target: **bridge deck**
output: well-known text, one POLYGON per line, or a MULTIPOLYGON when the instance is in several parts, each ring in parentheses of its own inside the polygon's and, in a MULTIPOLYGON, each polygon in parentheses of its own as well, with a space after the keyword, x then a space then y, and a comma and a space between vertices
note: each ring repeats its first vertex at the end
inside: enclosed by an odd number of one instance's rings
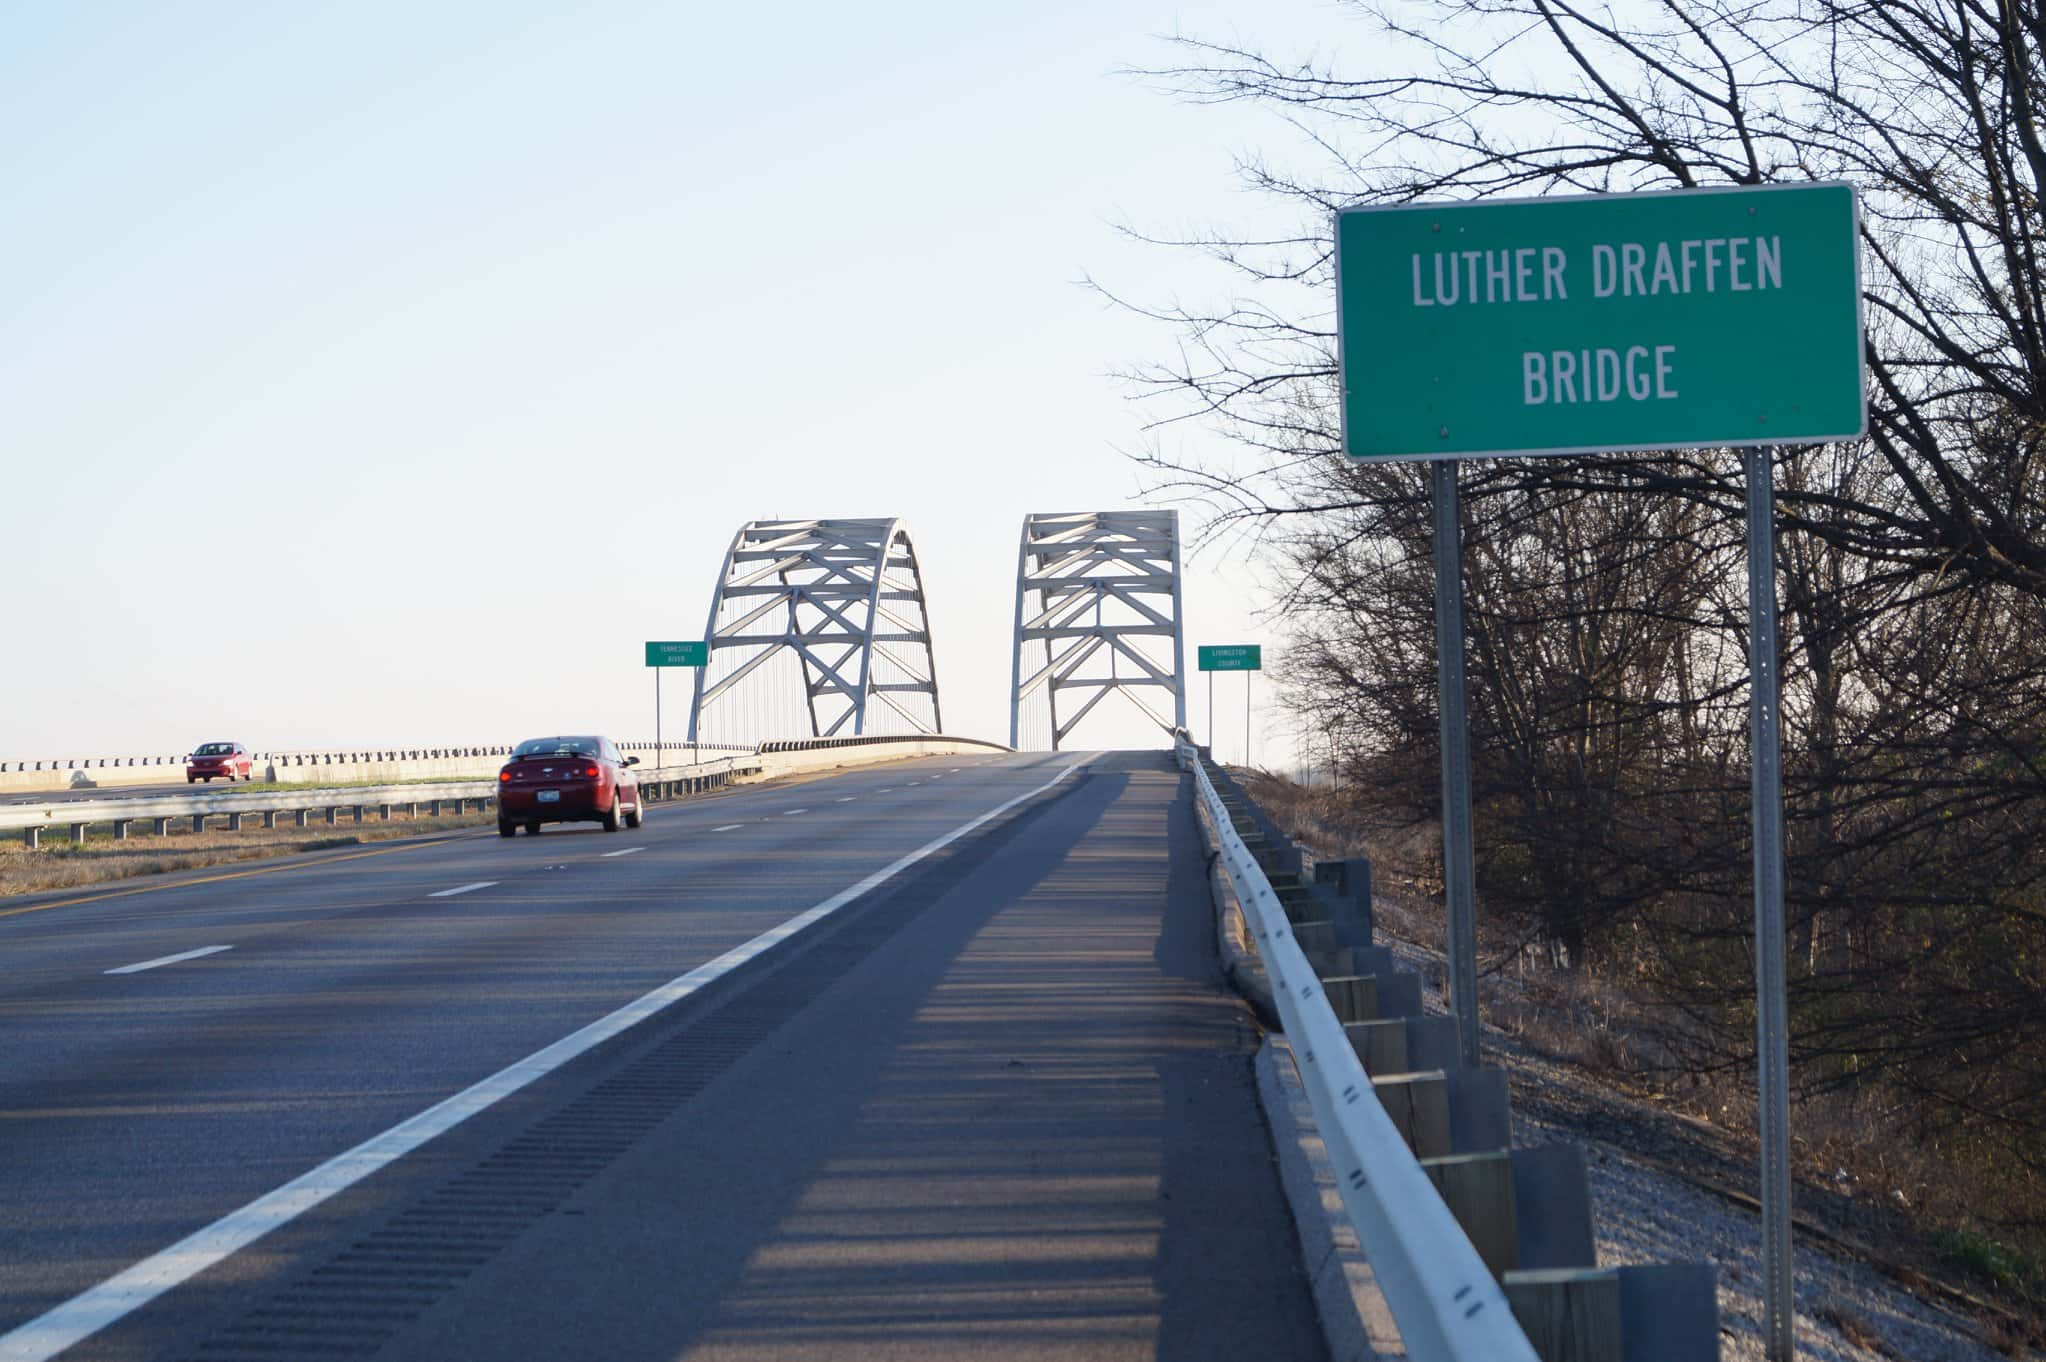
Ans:
MULTIPOLYGON (((311 1349, 414 1358, 1155 1358, 1324 1355, 1254 1091, 1249 1017, 1221 984, 1187 785, 1163 754, 1114 755, 916 865, 790 943, 558 1070, 84 1341, 69 1355, 220 1358, 311 1349)), ((14 1110, 20 1234, 0 1233, 0 1265, 26 1269, 1 1299, 0 1332, 176 1235, 397 1111, 588 1011, 744 934, 1047 778, 1066 756, 893 766, 663 811, 642 841, 572 833, 497 846, 495 838, 277 877, 166 888, 178 932, 163 936, 149 896, 0 921, 25 967, 15 982, 47 1003, 100 987, 76 966, 93 912, 123 935, 96 952, 141 960, 254 917, 283 919, 238 950, 148 972, 150 1006, 51 1034, 45 1059, 0 1077, 0 1101, 14 1110), (368 1089, 352 1111, 286 1073, 312 1057, 317 1088, 329 1088, 349 1055, 350 1082, 368 1089), (95 1068, 120 1054, 119 1103, 95 1068), (195 1006, 214 1021, 197 1045, 184 1039, 195 1006), (244 1008, 262 1029, 232 1030, 244 1008)))
POLYGON ((992 840, 877 899, 869 913, 906 922, 577 1202, 578 1215, 555 1217, 390 1356, 423 1359, 469 1354, 717 1359, 1002 1358, 1321 1357, 1322 1349, 1255 1097, 1248 1016, 1219 984, 1200 850, 1180 777, 1162 757, 1104 757, 1077 787, 1037 808, 992 840), (563 1296, 562 1264, 601 1264, 563 1296))

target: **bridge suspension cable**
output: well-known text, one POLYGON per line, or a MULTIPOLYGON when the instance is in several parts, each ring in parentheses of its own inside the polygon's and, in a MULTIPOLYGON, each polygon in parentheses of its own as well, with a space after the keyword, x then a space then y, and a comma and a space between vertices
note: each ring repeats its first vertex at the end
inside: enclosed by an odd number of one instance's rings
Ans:
POLYGON ((1186 724, 1178 515, 1173 509, 1108 512, 1032 514, 1024 520, 1019 551, 1013 656, 1010 745, 1017 748, 1045 746, 1055 749, 1110 694, 1121 694, 1168 733, 1186 724))
POLYGON ((705 632, 709 650, 707 665, 697 671, 690 713, 690 741, 754 741, 779 738, 936 733, 943 724, 920 568, 908 531, 897 518, 752 521, 738 530, 725 557, 705 632))

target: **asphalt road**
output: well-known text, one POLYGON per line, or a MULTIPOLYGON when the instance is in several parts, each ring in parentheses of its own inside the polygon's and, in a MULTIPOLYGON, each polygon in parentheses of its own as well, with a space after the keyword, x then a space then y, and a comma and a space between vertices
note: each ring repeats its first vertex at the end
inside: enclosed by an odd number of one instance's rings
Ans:
POLYGON ((937 758, 653 807, 639 832, 559 831, 504 842, 491 832, 0 905, 0 1360, 63 1357, 874 1358, 1318 1356, 1322 1350, 1251 1086, 1249 1020, 1220 984, 1186 784, 1162 754, 937 758))

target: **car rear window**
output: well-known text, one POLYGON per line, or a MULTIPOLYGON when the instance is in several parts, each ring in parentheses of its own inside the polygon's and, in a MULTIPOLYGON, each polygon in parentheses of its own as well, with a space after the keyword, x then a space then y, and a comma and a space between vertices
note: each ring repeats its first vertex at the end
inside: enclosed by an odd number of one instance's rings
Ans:
POLYGON ((592 737, 552 737, 529 740, 520 743, 514 752, 514 759, 551 756, 573 756, 596 757, 599 751, 599 739, 592 737))

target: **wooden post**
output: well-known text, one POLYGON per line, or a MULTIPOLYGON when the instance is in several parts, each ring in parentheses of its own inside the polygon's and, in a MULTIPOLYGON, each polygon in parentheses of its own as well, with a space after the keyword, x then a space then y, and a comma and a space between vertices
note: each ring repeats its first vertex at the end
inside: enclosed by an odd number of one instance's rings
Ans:
POLYGON ((1339 1021, 1346 1023, 1364 1022, 1378 1019, 1380 1015, 1378 1003, 1378 976, 1373 975, 1357 976, 1334 976, 1322 981, 1331 1007, 1339 1021))
POLYGON ((1502 1282, 1503 1290, 1528 1339, 1543 1362, 1622 1362, 1619 1279, 1615 1269, 1552 1269, 1507 1272, 1502 1282))
POLYGON ((1430 1158, 1420 1164, 1496 1279, 1519 1266, 1519 1238, 1516 1200, 1511 1156, 1504 1150, 1430 1158))
POLYGON ((1373 1079, 1374 1090, 1386 1112, 1417 1160, 1449 1155, 1452 1149, 1448 1087, 1444 1073, 1435 1072, 1423 1074, 1405 1074, 1373 1079))

